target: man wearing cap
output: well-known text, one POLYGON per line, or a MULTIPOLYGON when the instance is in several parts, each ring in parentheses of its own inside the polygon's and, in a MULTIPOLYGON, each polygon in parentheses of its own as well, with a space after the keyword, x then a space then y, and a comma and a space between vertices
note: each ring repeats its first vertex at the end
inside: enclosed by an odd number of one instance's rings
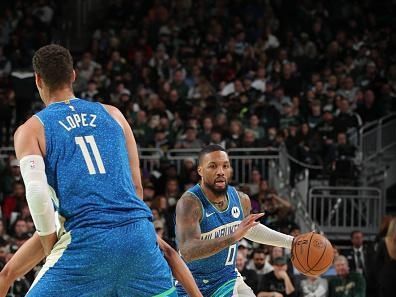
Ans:
POLYGON ((265 275, 264 276, 259 288, 257 297, 295 297, 297 293, 291 280, 291 279, 287 273, 287 260, 285 256, 274 258, 272 265, 274 270, 265 275))
POLYGON ((289 97, 285 97, 281 102, 282 106, 282 113, 279 124, 280 128, 286 128, 290 126, 291 125, 299 124, 300 122, 299 118, 298 117, 294 115, 293 107, 293 103, 292 103, 290 98, 289 97))

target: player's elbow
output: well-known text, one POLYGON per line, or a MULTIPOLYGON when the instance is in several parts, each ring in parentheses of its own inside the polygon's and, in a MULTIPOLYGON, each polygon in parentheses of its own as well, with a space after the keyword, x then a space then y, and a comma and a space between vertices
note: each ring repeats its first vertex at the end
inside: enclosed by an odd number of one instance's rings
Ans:
POLYGON ((17 277, 17 276, 13 270, 8 266, 10 265, 7 265, 1 270, 0 275, 0 280, 6 284, 12 285, 11 284, 17 277))
POLYGON ((48 206, 49 200, 48 202, 45 198, 47 194, 48 196, 48 186, 42 182, 38 181, 31 181, 26 183, 26 190, 27 196, 26 194, 27 201, 30 207, 35 209, 34 210, 37 214, 41 214, 45 212, 48 206))
POLYGON ((186 263, 188 263, 196 259, 193 257, 191 249, 187 248, 189 247, 180 247, 180 254, 183 259, 186 263))
POLYGON ((176 250, 174 250, 171 246, 167 245, 163 245, 162 247, 161 245, 161 250, 162 250, 166 258, 171 258, 175 256, 177 256, 177 254, 176 250))

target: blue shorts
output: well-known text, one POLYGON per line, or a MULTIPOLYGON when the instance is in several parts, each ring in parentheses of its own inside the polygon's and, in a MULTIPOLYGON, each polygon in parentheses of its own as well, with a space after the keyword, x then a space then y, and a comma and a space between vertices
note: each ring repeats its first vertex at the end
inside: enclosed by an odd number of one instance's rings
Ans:
POLYGON ((173 283, 170 269, 157 244, 155 231, 152 223, 147 218, 126 225, 111 229, 87 228, 74 230, 63 235, 57 243, 48 257, 44 266, 40 272, 30 290, 26 296, 33 297, 60 297, 100 297, 177 296, 173 283))

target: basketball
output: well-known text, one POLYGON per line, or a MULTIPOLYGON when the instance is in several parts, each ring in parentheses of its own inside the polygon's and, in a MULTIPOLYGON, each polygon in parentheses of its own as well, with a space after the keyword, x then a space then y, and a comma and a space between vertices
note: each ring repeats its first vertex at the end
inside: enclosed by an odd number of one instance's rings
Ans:
POLYGON ((292 255, 291 259, 294 266, 301 273, 308 276, 317 276, 327 271, 333 262, 334 255, 333 248, 331 244, 328 239, 321 235, 313 232, 311 232, 296 237, 293 243, 292 250, 292 255))

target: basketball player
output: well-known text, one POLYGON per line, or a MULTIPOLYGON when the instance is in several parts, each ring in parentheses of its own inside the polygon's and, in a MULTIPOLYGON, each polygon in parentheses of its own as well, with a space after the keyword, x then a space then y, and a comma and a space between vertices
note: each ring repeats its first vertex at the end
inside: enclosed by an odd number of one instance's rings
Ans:
POLYGON ((50 45, 41 48, 34 54, 33 61, 37 88, 46 107, 19 127, 14 137, 16 154, 20 162, 21 171, 26 187, 26 196, 31 214, 45 254, 49 254, 43 268, 38 275, 27 296, 176 296, 169 268, 157 245, 155 232, 151 219, 151 212, 137 194, 133 182, 140 179, 140 172, 135 169, 138 162, 137 148, 130 126, 119 110, 114 107, 85 101, 75 98, 71 86, 76 77, 70 52, 59 45, 50 45), (61 237, 57 239, 53 204, 51 199, 56 200, 55 205, 62 219, 61 237))
MULTIPOLYGON (((199 158, 198 172, 201 177, 200 183, 191 188, 184 193, 178 202, 176 210, 176 234, 180 253, 190 269, 196 281, 199 288, 204 296, 255 296, 252 290, 243 282, 242 278, 235 268, 235 263, 238 247, 238 241, 244 237, 255 242, 287 248, 292 248, 293 237, 272 230, 256 222, 263 214, 250 214, 251 206, 249 197, 228 184, 232 171, 228 155, 220 145, 209 145, 200 151, 199 158)), ((186 296, 186 292, 177 284, 178 296, 186 296)))

